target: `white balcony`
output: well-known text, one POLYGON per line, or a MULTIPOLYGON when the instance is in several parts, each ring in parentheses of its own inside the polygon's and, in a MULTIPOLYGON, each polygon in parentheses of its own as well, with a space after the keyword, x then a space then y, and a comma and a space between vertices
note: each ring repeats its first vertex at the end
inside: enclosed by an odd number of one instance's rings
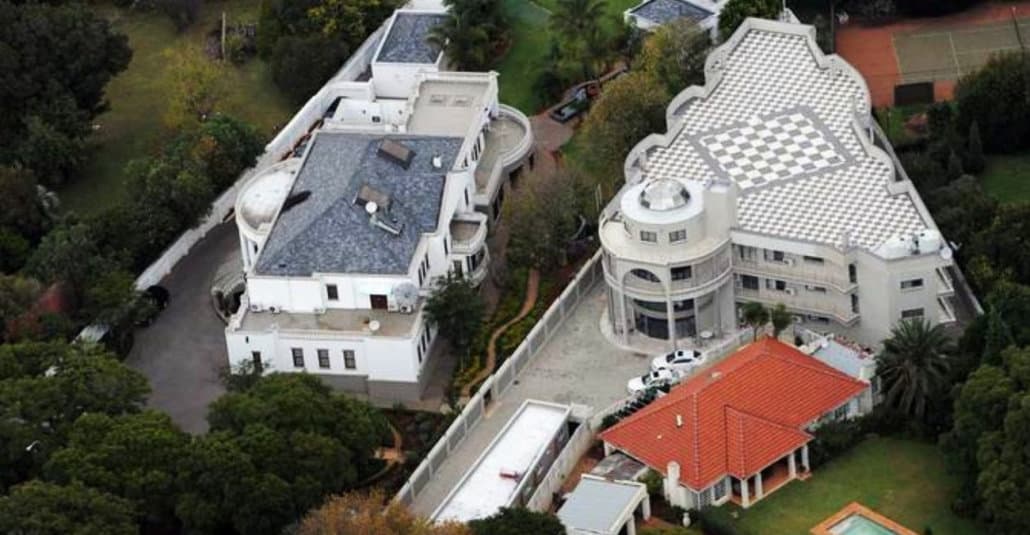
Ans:
POLYGON ((781 303, 789 310, 796 313, 803 313, 826 316, 830 316, 844 324, 851 324, 857 320, 859 315, 843 304, 823 295, 819 297, 810 296, 791 288, 786 291, 764 289, 758 290, 747 289, 738 287, 735 292, 738 300, 759 302, 768 306, 774 306, 781 303))
POLYGON ((841 292, 851 291, 856 285, 848 279, 847 267, 834 264, 828 262, 820 265, 807 264, 804 260, 791 258, 784 262, 742 259, 738 256, 734 258, 734 266, 737 272, 750 275, 783 279, 814 285, 825 286, 830 286, 841 292))
POLYGON ((955 292, 954 284, 950 275, 947 271, 948 267, 939 267, 935 269, 939 283, 937 297, 953 296, 955 292))

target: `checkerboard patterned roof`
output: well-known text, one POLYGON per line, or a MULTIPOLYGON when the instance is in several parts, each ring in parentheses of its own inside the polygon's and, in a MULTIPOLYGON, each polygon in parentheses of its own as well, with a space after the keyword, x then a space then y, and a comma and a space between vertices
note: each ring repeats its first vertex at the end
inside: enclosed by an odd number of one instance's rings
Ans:
POLYGON ((740 186, 739 225, 743 230, 792 239, 843 246, 847 234, 850 244, 873 249, 895 234, 908 234, 928 227, 909 194, 890 194, 885 185, 894 179, 891 166, 867 152, 853 127, 854 110, 868 110, 869 98, 865 85, 851 71, 820 66, 812 52, 810 35, 746 27, 746 34, 727 51, 722 62, 722 78, 707 97, 688 100, 677 112, 685 122, 668 147, 653 147, 648 156, 647 179, 673 178, 683 180, 732 179, 740 186))
POLYGON ((765 338, 743 348, 602 433, 601 439, 664 474, 670 461, 679 463, 681 481, 695 490, 703 490, 728 473, 738 478, 748 477, 803 445, 812 438, 804 428, 822 415, 834 410, 869 388, 868 384, 855 379, 775 339, 765 338))

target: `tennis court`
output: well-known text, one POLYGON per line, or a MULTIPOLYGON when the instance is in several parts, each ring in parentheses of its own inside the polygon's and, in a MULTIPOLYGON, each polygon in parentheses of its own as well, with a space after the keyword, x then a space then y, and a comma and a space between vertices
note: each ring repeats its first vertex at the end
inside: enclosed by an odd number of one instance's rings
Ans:
POLYGON ((992 55, 1009 51, 1019 51, 1030 35, 1030 18, 1018 20, 1001 21, 971 26, 962 26, 897 32, 892 36, 902 83, 955 80, 964 75, 975 71, 985 64, 992 55))

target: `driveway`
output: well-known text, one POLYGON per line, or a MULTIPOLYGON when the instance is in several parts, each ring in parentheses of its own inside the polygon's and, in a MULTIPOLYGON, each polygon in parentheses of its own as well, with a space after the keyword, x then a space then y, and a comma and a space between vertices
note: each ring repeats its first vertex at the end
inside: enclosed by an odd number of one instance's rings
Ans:
POLYGON ((218 376, 220 370, 228 364, 224 335, 224 325, 212 308, 209 293, 212 280, 221 265, 227 262, 240 263, 238 235, 234 223, 230 221, 215 228, 183 258, 161 284, 171 292, 169 305, 152 325, 135 333, 135 343, 126 363, 149 378, 152 391, 148 401, 148 406, 168 413, 181 428, 190 433, 203 433, 209 428, 206 420, 207 406, 224 392, 218 376))

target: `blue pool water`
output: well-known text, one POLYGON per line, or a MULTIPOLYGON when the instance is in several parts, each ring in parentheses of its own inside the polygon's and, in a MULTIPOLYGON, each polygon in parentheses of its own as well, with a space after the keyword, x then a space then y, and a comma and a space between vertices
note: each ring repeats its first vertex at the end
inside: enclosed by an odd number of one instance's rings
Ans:
POLYGON ((853 514, 833 526, 830 530, 834 535, 897 535, 895 531, 889 529, 864 516, 857 514, 853 514))

